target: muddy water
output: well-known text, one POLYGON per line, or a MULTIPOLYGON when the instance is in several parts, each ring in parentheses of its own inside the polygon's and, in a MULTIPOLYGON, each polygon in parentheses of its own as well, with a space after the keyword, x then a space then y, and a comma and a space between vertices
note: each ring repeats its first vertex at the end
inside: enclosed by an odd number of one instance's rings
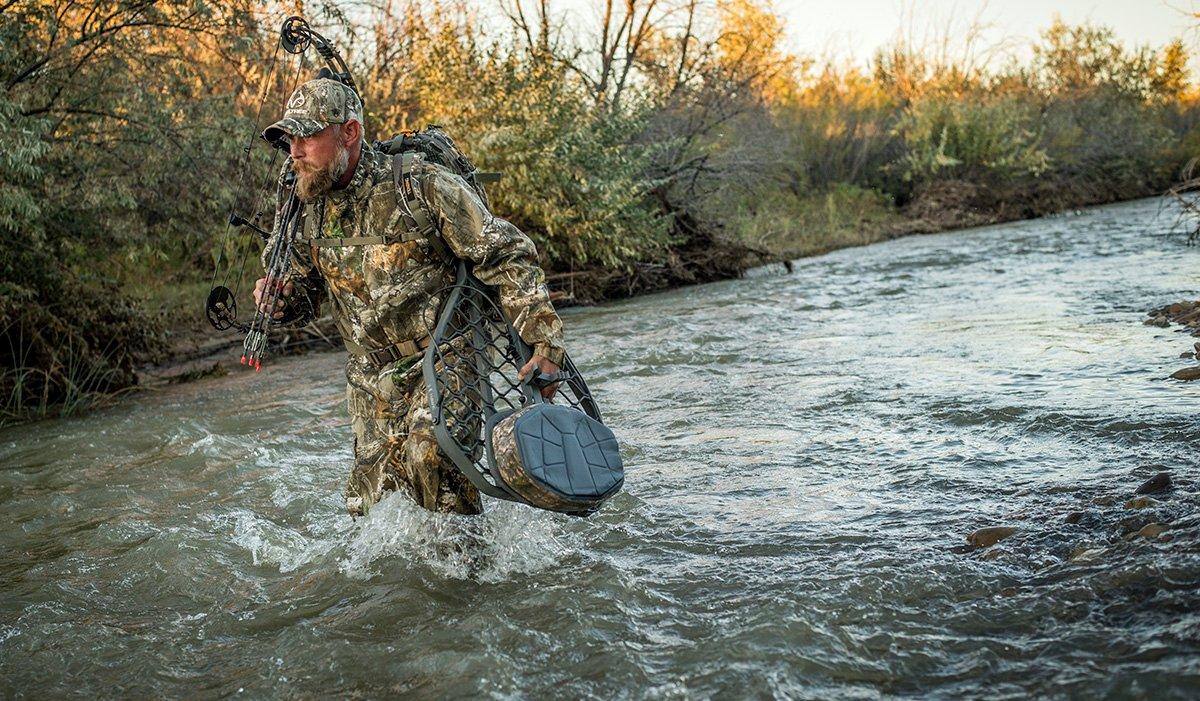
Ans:
POLYGON ((482 519, 434 516, 392 497, 356 523, 343 514, 340 492, 351 459, 338 353, 284 360, 256 375, 240 373, 141 396, 100 413, 0 432, 0 670, 6 695, 257 697, 365 696, 670 698, 725 697, 1029 696, 1190 697, 1200 689, 1200 521, 1195 486, 1200 418, 1200 386, 1166 380, 1189 339, 1139 324, 1144 309, 1197 294, 1200 252, 1162 237, 1170 221, 1154 200, 1036 221, 897 241, 800 261, 790 276, 774 271, 565 314, 571 345, 625 447, 628 489, 598 516, 581 521, 492 502, 482 519), (1143 478, 1169 469, 1178 486, 1144 511, 1122 506, 1143 478), (990 524, 1017 526, 1017 534, 986 550, 966 551, 965 534, 990 524), (1124 534, 1150 520, 1169 523, 1168 541, 1127 540, 1124 534), (456 543, 482 542, 467 559, 456 543))

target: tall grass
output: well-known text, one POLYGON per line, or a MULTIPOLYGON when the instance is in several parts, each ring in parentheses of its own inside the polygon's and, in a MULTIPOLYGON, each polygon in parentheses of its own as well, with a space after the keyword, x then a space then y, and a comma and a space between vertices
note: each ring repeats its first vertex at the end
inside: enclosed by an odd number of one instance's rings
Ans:
MULTIPOLYGON (((70 342, 57 353, 53 362, 40 366, 31 363, 30 354, 31 346, 25 342, 19 329, 16 337, 4 334, 10 341, 13 364, 0 370, 0 387, 8 393, 0 407, 0 426, 24 421, 75 415, 117 396, 124 389, 114 389, 115 371, 111 365, 95 362, 94 354, 70 342)), ((111 358, 116 342, 112 341, 99 355, 103 358, 111 358)))

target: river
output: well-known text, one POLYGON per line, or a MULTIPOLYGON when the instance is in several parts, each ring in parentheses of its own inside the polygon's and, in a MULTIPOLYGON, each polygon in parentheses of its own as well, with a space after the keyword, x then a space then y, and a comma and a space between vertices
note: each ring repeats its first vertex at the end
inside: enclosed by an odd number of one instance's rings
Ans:
POLYGON ((1140 324, 1147 308, 1199 295, 1200 251, 1167 234, 1174 215, 1145 200, 1038 220, 900 240, 798 261, 792 274, 763 268, 740 280, 687 288, 564 313, 570 346, 624 447, 626 490, 590 520, 574 519, 490 501, 484 518, 431 515, 391 497, 356 522, 345 516, 340 492, 352 458, 339 352, 284 359, 267 367, 143 394, 87 416, 0 431, 0 669, 5 696, 263 697, 722 698, 1030 697, 1194 698, 1200 688, 1200 518, 1196 487, 1200 426, 1200 386, 1167 379, 1193 338, 1140 324), (1147 510, 1123 508, 1144 478, 1170 470, 1177 486, 1147 510), (965 548, 967 533, 992 524, 1018 527, 1013 536, 981 551, 965 548), (1169 522, 1166 541, 1124 537, 1138 519, 1169 522), (467 559, 455 542, 483 541, 467 559))

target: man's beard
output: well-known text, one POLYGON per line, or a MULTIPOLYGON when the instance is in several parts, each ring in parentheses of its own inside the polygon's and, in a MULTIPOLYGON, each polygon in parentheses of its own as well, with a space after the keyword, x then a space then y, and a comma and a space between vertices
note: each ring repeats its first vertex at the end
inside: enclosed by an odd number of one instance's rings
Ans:
POLYGON ((296 194, 302 202, 310 202, 330 191, 334 185, 340 180, 348 169, 349 161, 349 149, 339 146, 337 155, 326 167, 318 170, 304 170, 296 164, 292 164, 297 176, 296 187, 296 194))

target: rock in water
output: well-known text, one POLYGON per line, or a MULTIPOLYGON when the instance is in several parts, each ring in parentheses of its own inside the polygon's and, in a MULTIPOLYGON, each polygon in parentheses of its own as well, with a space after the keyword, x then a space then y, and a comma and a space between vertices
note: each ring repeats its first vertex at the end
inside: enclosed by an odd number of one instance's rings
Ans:
POLYGON ((1150 508, 1158 504, 1154 499, 1147 496, 1138 496, 1128 500, 1125 504, 1125 509, 1136 510, 1150 508))
POLYGON ((1200 366, 1191 366, 1177 371, 1170 376, 1171 378, 1186 381, 1190 381, 1200 379, 1200 366))
POLYGON ((1166 525, 1159 523, 1151 523, 1146 525, 1137 532, 1135 537, 1154 539, 1158 537, 1166 530, 1166 525))
POLYGON ((1070 562, 1083 563, 1093 562, 1099 559, 1104 554, 1105 549, 1101 547, 1084 547, 1077 548, 1072 554, 1070 562))
POLYGON ((1169 472, 1159 472, 1139 486, 1135 493, 1141 495, 1152 494, 1169 490, 1172 486, 1172 481, 1169 472))
POLYGON ((986 548, 1014 534, 1018 530, 1014 527, 1000 526, 992 526, 979 529, 967 536, 968 543, 977 548, 986 548))

